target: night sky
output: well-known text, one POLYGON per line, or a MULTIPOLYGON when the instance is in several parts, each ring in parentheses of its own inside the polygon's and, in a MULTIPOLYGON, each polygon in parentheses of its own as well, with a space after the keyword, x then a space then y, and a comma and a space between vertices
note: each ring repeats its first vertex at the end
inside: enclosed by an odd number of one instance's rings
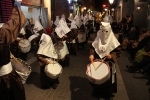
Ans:
POLYGON ((95 0, 95 6, 96 10, 101 11, 102 9, 102 2, 105 0, 95 0))

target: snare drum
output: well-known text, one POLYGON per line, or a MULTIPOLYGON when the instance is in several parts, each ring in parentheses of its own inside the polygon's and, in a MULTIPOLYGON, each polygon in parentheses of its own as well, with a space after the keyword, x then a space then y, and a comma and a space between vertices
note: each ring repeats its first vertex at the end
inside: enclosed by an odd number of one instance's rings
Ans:
POLYGON ((13 59, 11 59, 11 63, 13 68, 20 76, 23 84, 25 83, 32 70, 31 71, 31 67, 24 61, 18 58, 17 59, 16 57, 17 61, 13 59), (19 64, 19 62, 20 62, 20 63, 19 64))
POLYGON ((97 60, 96 62, 95 60, 93 64, 88 64, 87 67, 86 73, 87 77, 89 80, 91 82, 95 84, 99 84, 98 85, 102 84, 108 80, 110 79, 110 69, 108 64, 104 62, 103 64, 100 60, 97 60), (97 68, 97 70, 94 69, 97 68))
POLYGON ((31 47, 31 43, 26 39, 21 39, 18 44, 20 46, 18 46, 22 53, 26 53, 30 51, 31 47))
POLYGON ((63 70, 61 65, 58 63, 53 63, 55 64, 49 63, 51 64, 46 65, 45 70, 44 70, 47 76, 53 79, 57 79, 62 72, 62 70, 63 70))
POLYGON ((78 32, 78 37, 77 35, 78 39, 78 42, 81 43, 85 42, 86 40, 86 33, 84 32, 78 32))

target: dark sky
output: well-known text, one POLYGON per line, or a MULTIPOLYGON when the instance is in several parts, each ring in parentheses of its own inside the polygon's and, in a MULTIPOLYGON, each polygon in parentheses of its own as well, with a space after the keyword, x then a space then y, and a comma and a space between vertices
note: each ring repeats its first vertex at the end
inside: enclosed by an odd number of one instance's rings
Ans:
POLYGON ((101 11, 102 7, 102 4, 103 0, 95 0, 95 6, 96 10, 101 11))

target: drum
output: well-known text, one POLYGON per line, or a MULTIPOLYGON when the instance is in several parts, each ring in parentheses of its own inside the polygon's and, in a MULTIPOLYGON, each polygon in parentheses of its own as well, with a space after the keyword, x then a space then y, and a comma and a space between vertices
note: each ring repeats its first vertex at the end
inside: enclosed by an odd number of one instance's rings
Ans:
POLYGON ((55 49, 58 56, 58 59, 63 59, 68 53, 69 55, 69 52, 65 41, 62 41, 62 43, 58 45, 58 43, 56 44, 54 44, 55 49))
POLYGON ((47 65, 46 64, 45 70, 44 70, 47 76, 53 79, 57 79, 62 72, 62 70, 63 70, 61 65, 58 63, 51 63, 47 65))
POLYGON ((33 34, 35 35, 31 35, 28 39, 30 42, 34 39, 40 35, 33 34))
POLYGON ((78 35, 78 29, 71 29, 71 31, 65 35, 67 35, 67 41, 70 42, 74 40, 78 35))
POLYGON ((26 53, 30 51, 31 47, 31 43, 26 39, 21 39, 18 44, 18 46, 20 50, 22 53, 26 53))
POLYGON ((99 85, 104 83, 108 80, 110 79, 110 69, 107 63, 104 62, 103 64, 100 60, 96 60, 96 62, 95 60, 93 64, 88 64, 87 67, 86 74, 89 81, 95 84, 98 84, 99 85), (96 71, 95 69, 96 67, 96 71))
POLYGON ((57 50, 61 50, 64 46, 63 42, 61 41, 58 42, 54 44, 54 48, 57 50))
POLYGON ((86 33, 84 32, 78 32, 78 37, 77 35, 78 39, 78 43, 82 43, 86 41, 86 33))
POLYGON ((14 59, 11 59, 11 63, 13 68, 20 76, 23 84, 25 83, 32 70, 31 71, 31 67, 24 61, 18 58, 14 59))

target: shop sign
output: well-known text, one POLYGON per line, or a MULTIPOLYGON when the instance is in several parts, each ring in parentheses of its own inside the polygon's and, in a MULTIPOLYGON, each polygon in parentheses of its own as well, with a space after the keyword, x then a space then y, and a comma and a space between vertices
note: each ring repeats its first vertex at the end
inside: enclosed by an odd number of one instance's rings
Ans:
POLYGON ((41 6, 41 0, 22 0, 22 3, 20 4, 26 5, 37 6, 41 6))
POLYGON ((31 13, 32 13, 33 9, 34 8, 28 7, 28 12, 31 13))

